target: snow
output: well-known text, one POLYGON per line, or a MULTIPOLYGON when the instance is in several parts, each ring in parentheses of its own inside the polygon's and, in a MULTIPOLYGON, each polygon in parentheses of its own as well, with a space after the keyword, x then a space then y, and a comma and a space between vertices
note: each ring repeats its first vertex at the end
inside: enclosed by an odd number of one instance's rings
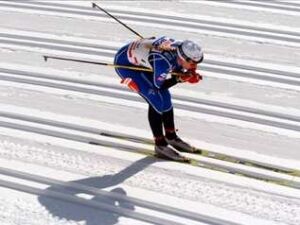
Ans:
MULTIPOLYGON (((236 1, 237 3, 241 3, 241 2, 250 4, 250 5, 236 4, 231 4, 227 2, 217 1, 211 1, 199 2, 191 0, 185 0, 181 2, 184 2, 189 3, 209 5, 216 6, 223 6, 220 8, 226 7, 230 8, 243 9, 241 10, 265 11, 274 13, 275 15, 279 14, 280 15, 284 14, 297 16, 299 14, 296 12, 292 12, 287 10, 279 9, 274 9, 267 7, 263 7, 266 6, 279 6, 275 3, 270 2, 262 2, 257 1, 255 2, 247 0, 240 1, 236 1)), ((284 4, 283 5, 283 6, 289 9, 294 9, 295 7, 296 6, 291 6, 284 4)), ((294 3, 297 1, 289 1, 294 3)), ((287 1, 283 2, 286 3, 286 2, 287 1)))
MULTIPOLYGON (((181 163, 157 160, 138 151, 153 151, 153 145, 98 135, 98 131, 115 132, 145 138, 152 138, 147 119, 147 103, 119 83, 119 79, 112 68, 50 59, 47 63, 43 61, 43 54, 112 63, 113 55, 119 47, 135 38, 133 34, 110 18, 79 13, 93 12, 90 1, 34 1, 30 2, 0 1, 0 221, 1 225, 116 225, 148 225, 152 224, 197 225, 219 224, 268 225, 298 225, 300 221, 300 189, 181 163), (32 8, 15 8, 16 5, 38 6, 49 11, 32 8), (70 12, 54 11, 68 8, 75 7, 70 12), (101 144, 91 146, 90 140, 101 144)), ((145 36, 167 35, 179 39, 188 38, 200 42, 206 51, 205 61, 198 69, 205 79, 198 85, 182 84, 172 88, 175 117, 180 136, 197 147, 224 154, 288 169, 300 170, 300 102, 300 91, 298 83, 300 78, 300 66, 299 41, 281 41, 270 38, 254 37, 259 31, 253 31, 253 36, 219 32, 203 29, 193 29, 188 25, 197 25, 191 19, 242 26, 234 31, 247 30, 248 26, 264 29, 286 33, 275 36, 300 38, 298 5, 292 1, 279 2, 239 1, 232 3, 215 1, 96 1, 103 7, 117 16, 127 16, 124 22, 145 36), (207 68, 224 70, 229 72, 215 72, 207 68), (152 19, 150 23, 141 19, 152 19), (166 22, 176 22, 176 26, 166 22)), ((186 154, 195 159, 259 174, 284 179, 288 184, 300 182, 300 178, 289 174, 282 174, 262 168, 257 168, 186 154)), ((223 27, 219 24, 213 28, 223 27)))

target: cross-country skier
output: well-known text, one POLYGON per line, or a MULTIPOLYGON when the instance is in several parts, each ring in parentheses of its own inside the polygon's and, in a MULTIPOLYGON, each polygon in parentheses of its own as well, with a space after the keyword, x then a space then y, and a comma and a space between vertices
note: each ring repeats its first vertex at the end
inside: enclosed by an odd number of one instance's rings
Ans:
POLYGON ((175 160, 179 160, 183 158, 176 150, 180 151, 191 152, 197 151, 192 146, 185 142, 177 136, 174 121, 173 107, 170 93, 168 89, 178 83, 186 82, 194 84, 200 81, 203 77, 196 72, 197 64, 203 61, 203 52, 200 46, 191 40, 178 41, 164 36, 159 38, 140 39, 128 44, 120 49, 116 54, 114 64, 128 66, 150 68, 153 72, 138 71, 134 70, 116 67, 116 72, 122 79, 121 83, 125 84, 132 90, 138 93, 149 105, 148 117, 151 129, 154 137, 156 154, 160 156, 175 160), (169 78, 168 74, 172 76, 169 78))

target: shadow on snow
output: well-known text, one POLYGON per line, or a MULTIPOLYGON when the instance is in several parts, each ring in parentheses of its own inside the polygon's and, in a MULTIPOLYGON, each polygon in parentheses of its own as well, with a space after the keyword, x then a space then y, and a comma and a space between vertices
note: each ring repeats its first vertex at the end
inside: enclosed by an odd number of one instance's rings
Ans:
MULTIPOLYGON (((77 221, 84 221, 86 225, 113 225, 118 223, 120 215, 116 214, 117 213, 102 210, 91 207, 84 207, 80 204, 65 201, 47 197, 43 195, 39 197, 40 203, 54 216, 63 219, 77 221)), ((132 164, 123 170, 115 174, 102 176, 103 177, 93 177, 85 179, 73 181, 70 183, 76 183, 100 189, 116 186, 132 176, 143 170, 155 162, 155 158, 147 157, 132 164)), ((90 199, 83 199, 83 201, 88 201, 92 200, 112 206, 134 211, 135 207, 133 203, 129 201, 123 201, 99 194, 100 195, 95 195, 90 199)), ((45 193, 53 191, 74 196, 86 193, 83 191, 81 192, 70 187, 56 185, 50 187, 45 190, 45 193)), ((128 195, 122 187, 115 187, 109 192, 117 193, 124 196, 128 195)))

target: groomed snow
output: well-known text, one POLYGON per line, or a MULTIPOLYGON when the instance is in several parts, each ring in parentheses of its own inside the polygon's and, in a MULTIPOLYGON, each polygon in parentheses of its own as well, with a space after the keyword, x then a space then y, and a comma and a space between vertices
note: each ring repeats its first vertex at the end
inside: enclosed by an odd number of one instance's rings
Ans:
MULTIPOLYGON (((255 179, 179 163, 159 160, 137 152, 141 150, 153 152, 153 145, 102 136, 93 131, 115 132, 142 138, 152 138, 147 119, 147 105, 134 93, 120 85, 120 81, 112 68, 53 60, 43 61, 43 54, 111 63, 116 49, 135 38, 133 34, 110 18, 84 14, 91 11, 91 1, 0 1, 0 138, 0 225, 169 225, 300 225, 300 189, 255 179), (67 7, 77 6, 72 11, 66 12, 67 7), (31 6, 37 6, 50 10, 44 11, 31 6), (101 145, 88 144, 92 140, 101 145)), ((181 137, 198 147, 213 151, 288 169, 300 170, 300 125, 300 91, 298 83, 300 78, 299 29, 300 15, 295 1, 264 2, 260 1, 238 1, 234 3, 215 1, 94 1, 118 16, 128 16, 126 23, 146 37, 164 35, 182 39, 189 38, 203 44, 206 62, 197 69, 205 77, 199 85, 182 84, 172 88, 176 124, 181 137), (253 31, 252 36, 228 33, 206 29, 193 29, 188 26, 197 24, 186 19, 193 19, 242 26, 233 31, 245 31, 252 27, 270 30, 259 33, 295 39, 291 42, 253 36, 259 32, 253 31), (177 27, 167 22, 175 22, 175 17, 182 20, 177 27), (248 113, 238 109, 249 108, 248 113), (252 118, 252 122, 240 118, 252 118), (230 119, 228 114, 238 116, 230 119), (217 104, 204 104, 204 101, 217 104), (262 124, 263 119, 270 123, 262 124), (153 19, 147 22, 141 19, 153 19), (272 34, 271 29, 278 31, 272 34), (226 104, 233 108, 225 108, 226 104)), ((286 183, 299 183, 299 176, 272 172, 262 168, 257 168, 185 154, 196 159, 285 179, 286 183)), ((210 28, 223 28, 219 23, 210 28)))

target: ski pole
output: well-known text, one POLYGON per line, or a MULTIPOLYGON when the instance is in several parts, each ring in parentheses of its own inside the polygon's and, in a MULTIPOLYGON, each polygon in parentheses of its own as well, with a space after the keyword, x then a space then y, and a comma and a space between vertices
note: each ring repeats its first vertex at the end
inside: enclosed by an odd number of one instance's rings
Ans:
MULTIPOLYGON (((117 68, 127 69, 139 71, 152 72, 153 72, 153 70, 149 68, 141 67, 131 66, 119 65, 107 63, 101 62, 97 62, 85 60, 73 59, 60 57, 52 56, 46 56, 44 55, 43 57, 46 62, 49 60, 47 59, 54 59, 66 61, 78 62, 83 63, 99 65, 107 66, 117 68)), ((176 76, 178 76, 181 74, 179 73, 173 72, 169 73, 176 76)))
POLYGON ((140 67, 129 66, 119 65, 107 63, 101 62, 97 62, 85 60, 73 59, 60 57, 50 56, 43 56, 44 59, 47 63, 48 59, 54 59, 66 61, 80 62, 83 63, 94 64, 99 65, 108 66, 116 68, 120 68, 133 70, 142 71, 152 72, 152 70, 148 68, 140 67))
POLYGON ((97 8, 105 13, 112 18, 125 27, 131 31, 142 39, 145 38, 137 32, 121 21, 107 11, 95 3, 92 3, 92 7, 95 8, 97 8))

